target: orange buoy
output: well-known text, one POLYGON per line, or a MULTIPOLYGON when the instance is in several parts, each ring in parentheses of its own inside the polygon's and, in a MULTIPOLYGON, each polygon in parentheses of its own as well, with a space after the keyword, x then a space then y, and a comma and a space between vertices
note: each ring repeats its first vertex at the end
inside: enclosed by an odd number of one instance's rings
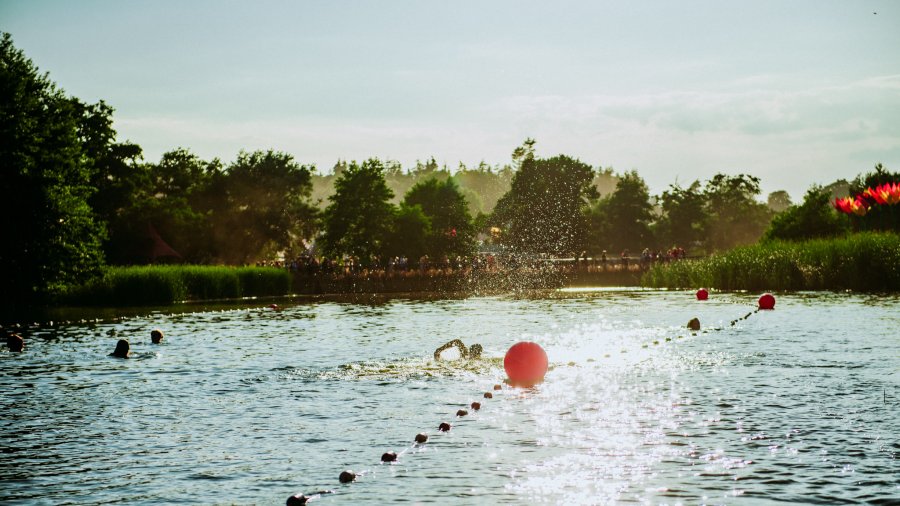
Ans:
POLYGON ((696 295, 697 300, 707 300, 709 295, 708 291, 704 288, 700 288, 702 289, 697 290, 696 295))
POLYGON ((541 346, 533 342, 520 342, 513 345, 507 352, 504 358, 504 367, 512 385, 529 387, 542 381, 548 369, 548 356, 541 346))
POLYGON ((758 308, 762 310, 770 310, 774 309, 775 303, 775 297, 770 293, 766 293, 759 297, 758 302, 758 308))

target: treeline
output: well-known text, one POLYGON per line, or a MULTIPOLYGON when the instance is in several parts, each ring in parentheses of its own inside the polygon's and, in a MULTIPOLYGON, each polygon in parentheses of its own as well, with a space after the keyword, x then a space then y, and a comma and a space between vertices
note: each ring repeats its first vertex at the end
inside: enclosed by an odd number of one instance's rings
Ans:
MULTIPOLYGON (((432 157, 425 161, 417 161, 413 167, 404 169, 400 163, 394 160, 383 161, 385 180, 394 197, 390 200, 394 204, 400 204, 405 194, 416 184, 432 178, 442 181, 452 178, 465 198, 469 211, 473 216, 490 214, 501 197, 509 191, 515 170, 511 163, 492 166, 482 161, 472 168, 461 162, 455 170, 451 170, 447 165, 441 165, 432 157)), ((319 208, 324 210, 335 191, 334 183, 347 168, 350 162, 339 160, 327 174, 314 169, 312 173, 312 201, 319 208)), ((614 190, 618 179, 612 168, 599 168, 594 177, 593 184, 601 195, 609 194, 614 190)))
MULTIPOLYGON (((814 188, 800 206, 791 206, 785 192, 770 194, 768 205, 761 203, 758 177, 718 175, 652 196, 636 171, 617 174, 564 155, 538 158, 532 138, 513 150, 510 163, 502 166, 440 167, 433 158, 405 170, 395 161, 340 161, 327 176, 278 151, 241 152, 234 161, 204 160, 182 147, 164 154, 158 162, 144 162, 140 145, 117 140, 110 107, 102 101, 92 105, 66 95, 15 46, 7 33, 0 42, 0 161, 4 170, 0 192, 7 209, 2 232, 9 246, 0 251, 0 270, 9 286, 3 298, 11 303, 33 302, 96 277, 104 266, 170 262, 244 265, 283 256, 292 258, 304 254, 336 258, 353 257, 361 264, 384 263, 388 257, 406 256, 412 264, 425 255, 433 259, 471 255, 480 247, 511 252, 567 256, 667 248, 679 244, 695 256, 757 241, 764 233, 774 239, 838 233, 857 226, 833 211, 827 190, 814 188), (765 232, 777 209, 785 210, 765 232)), ((878 178, 894 177, 879 167, 878 178)))

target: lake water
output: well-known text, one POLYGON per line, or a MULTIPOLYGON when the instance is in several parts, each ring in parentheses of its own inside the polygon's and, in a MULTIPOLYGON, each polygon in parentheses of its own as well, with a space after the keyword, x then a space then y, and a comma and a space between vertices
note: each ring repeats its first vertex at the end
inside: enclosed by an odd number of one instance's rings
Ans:
POLYGON ((775 310, 758 312, 732 326, 730 322, 754 309, 756 295, 713 293, 709 302, 696 302, 692 293, 625 290, 590 290, 520 296, 433 300, 377 298, 352 303, 333 300, 280 301, 284 311, 232 307, 29 328, 25 354, 0 353, 0 502, 7 504, 283 504, 290 494, 332 490, 313 504, 352 504, 382 502, 457 504, 532 503, 746 504, 855 502, 897 504, 900 495, 900 298, 849 294, 781 294, 775 310), (508 347, 521 339, 543 344, 553 366, 542 385, 530 390, 503 388, 488 401, 481 396, 505 378, 500 360, 508 347), (453 338, 483 344, 488 360, 475 364, 433 363, 433 348, 453 338), (120 337, 131 340, 134 358, 124 360, 107 357, 120 337), (163 346, 149 345, 149 330, 159 327, 167 334, 163 346), (344 468, 360 473, 356 483, 340 485, 337 477, 344 468), (458 419, 455 412, 477 399, 483 409, 458 419), (693 335, 683 325, 696 315, 705 329, 693 335), (401 454, 397 463, 382 464, 379 457, 389 449, 401 454), (410 444, 419 431, 431 434, 425 446, 410 444), (436 431, 442 420, 454 425, 448 434, 436 431))

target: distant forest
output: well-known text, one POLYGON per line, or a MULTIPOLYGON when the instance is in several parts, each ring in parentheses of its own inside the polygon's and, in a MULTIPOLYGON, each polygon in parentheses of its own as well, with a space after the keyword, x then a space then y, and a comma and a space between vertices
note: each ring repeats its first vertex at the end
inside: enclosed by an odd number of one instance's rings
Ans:
MULTIPOLYGON (((385 179, 388 187, 393 193, 392 203, 399 204, 406 193, 417 183, 433 178, 443 181, 452 178, 465 198, 470 213, 474 216, 491 213, 499 199, 509 191, 515 170, 510 164, 491 166, 483 162, 475 167, 469 167, 461 162, 454 168, 439 164, 432 156, 424 162, 418 161, 414 167, 403 168, 398 161, 385 161, 385 179)), ((315 168, 312 173, 312 201, 323 210, 328 204, 328 200, 334 193, 334 181, 347 168, 348 162, 339 160, 327 173, 315 168)), ((600 195, 610 195, 615 189, 618 179, 612 168, 598 168, 593 183, 600 195)))

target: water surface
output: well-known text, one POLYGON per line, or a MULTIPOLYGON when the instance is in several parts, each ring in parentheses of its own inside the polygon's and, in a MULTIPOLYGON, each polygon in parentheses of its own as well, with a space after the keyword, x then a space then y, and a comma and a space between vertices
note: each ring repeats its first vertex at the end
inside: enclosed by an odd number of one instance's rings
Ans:
POLYGON ((844 502, 889 503, 900 500, 900 298, 845 294, 780 294, 775 311, 759 312, 733 326, 729 322, 752 311, 755 295, 715 294, 702 304, 685 292, 606 290, 452 300, 374 299, 369 304, 320 300, 286 303, 280 313, 261 307, 206 310, 30 328, 25 354, 0 353, 0 502, 12 504, 97 504, 116 503, 281 504, 294 492, 334 491, 315 500, 319 503, 401 502, 451 504, 527 503, 760 504, 775 502, 827 503, 844 502), (554 366, 543 384, 531 390, 503 389, 486 401, 481 394, 504 379, 499 357, 519 339, 543 344, 554 366), (454 338, 481 343, 490 359, 476 364, 433 363, 433 348, 454 338), (120 337, 132 341, 134 357, 126 361, 107 357, 120 337), (361 473, 357 483, 341 486, 336 477, 345 468, 361 473), (457 419, 456 410, 478 399, 482 410, 457 419), (388 449, 401 453, 398 464, 380 464, 379 456, 388 449), (164 329, 165 345, 149 345, 150 329, 164 329), (705 330, 694 334, 682 326, 697 315, 705 330), (424 446, 410 444, 418 431, 432 435, 424 446), (454 424, 449 434, 435 430, 442 420, 454 424))

